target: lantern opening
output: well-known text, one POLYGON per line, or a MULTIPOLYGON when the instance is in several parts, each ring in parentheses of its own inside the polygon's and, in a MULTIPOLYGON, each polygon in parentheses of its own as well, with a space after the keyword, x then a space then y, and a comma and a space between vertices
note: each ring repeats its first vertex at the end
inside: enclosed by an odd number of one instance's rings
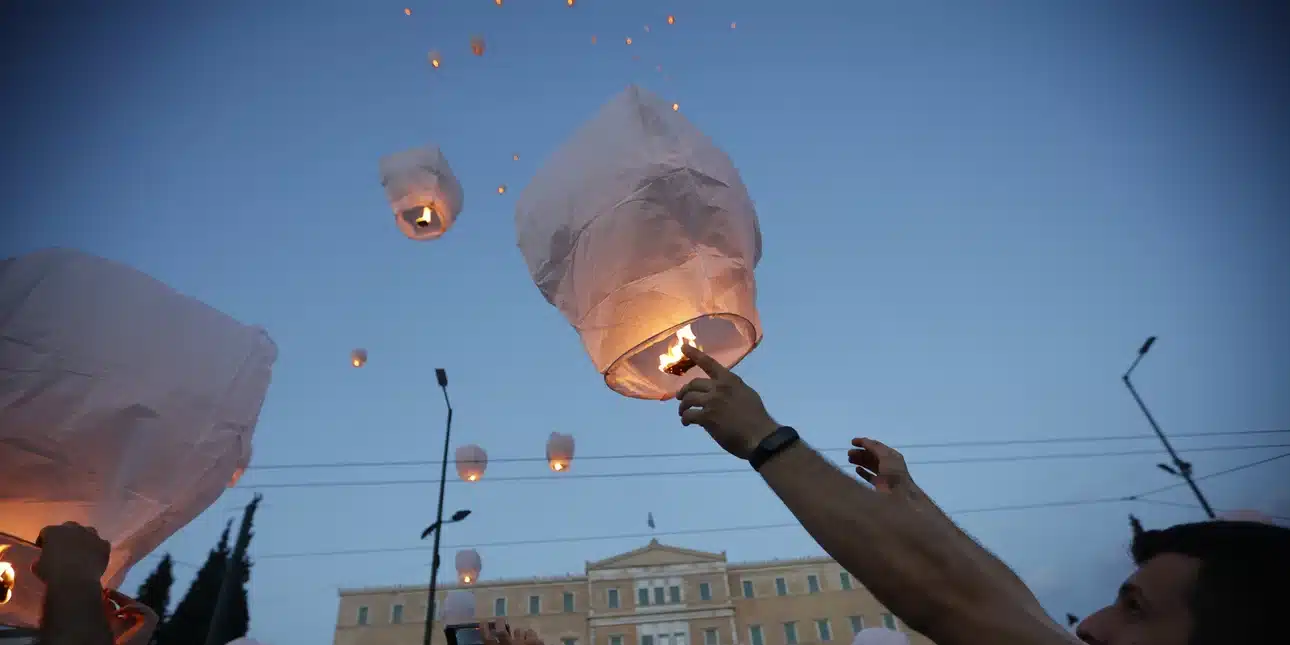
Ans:
POLYGON ((550 462, 551 469, 558 472, 564 470, 565 466, 563 462, 556 460, 550 462))
POLYGON ((472 482, 477 481, 478 477, 478 476, 474 474, 470 474, 467 479, 472 482))
POLYGON ((472 579, 470 575, 466 575, 464 576, 463 577, 463 582, 468 584, 470 583, 472 579))
POLYGON ((703 316, 682 322, 656 334, 633 348, 612 363, 604 376, 606 384, 612 389, 627 396, 665 400, 673 395, 686 383, 695 378, 706 377, 701 370, 694 371, 695 363, 681 353, 682 344, 689 344, 703 351, 727 367, 733 367, 757 346, 760 340, 753 322, 736 314, 720 313, 703 316))
POLYGON ((0 561, 0 605, 6 604, 12 599, 16 578, 16 573, 14 567, 8 562, 0 561))
POLYGON ((445 230, 442 219, 436 209, 430 206, 420 205, 405 210, 399 215, 399 219, 411 226, 420 235, 435 235, 442 234, 445 230))

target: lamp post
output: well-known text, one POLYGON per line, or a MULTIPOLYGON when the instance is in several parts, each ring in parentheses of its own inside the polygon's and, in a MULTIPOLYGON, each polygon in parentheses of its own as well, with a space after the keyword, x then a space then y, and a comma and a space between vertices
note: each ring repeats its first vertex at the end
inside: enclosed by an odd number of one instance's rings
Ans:
MULTIPOLYGON (((423 645, 431 645, 437 578, 440 562, 439 556, 441 529, 445 522, 443 518, 447 468, 453 412, 447 389, 448 381, 445 369, 435 368, 436 378, 444 396, 447 412, 436 519, 422 534, 422 540, 432 533, 434 537, 432 551, 432 568, 428 592, 427 611, 423 645)), ((469 516, 470 510, 462 510, 453 514, 448 523, 457 522, 469 516)))
POLYGON ((1161 470, 1182 478, 1193 492, 1202 507, 1210 519, 1215 519, 1216 515, 1192 477, 1192 465, 1179 457, 1132 384, 1131 375, 1156 340, 1156 336, 1150 336, 1139 349, 1136 358, 1121 378, 1170 456, 1172 461, 1172 466, 1162 463, 1157 465, 1161 470))

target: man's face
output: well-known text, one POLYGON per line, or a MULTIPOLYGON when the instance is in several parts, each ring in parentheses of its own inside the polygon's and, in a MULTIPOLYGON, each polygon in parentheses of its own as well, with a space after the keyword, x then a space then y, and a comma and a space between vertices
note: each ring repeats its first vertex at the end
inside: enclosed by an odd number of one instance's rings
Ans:
POLYGON ((1193 623, 1190 600, 1200 567, 1200 561, 1184 555, 1166 553, 1155 557, 1144 564, 1121 585, 1114 603, 1089 616, 1080 623, 1076 633, 1086 642, 1097 645, 1188 645, 1193 623))

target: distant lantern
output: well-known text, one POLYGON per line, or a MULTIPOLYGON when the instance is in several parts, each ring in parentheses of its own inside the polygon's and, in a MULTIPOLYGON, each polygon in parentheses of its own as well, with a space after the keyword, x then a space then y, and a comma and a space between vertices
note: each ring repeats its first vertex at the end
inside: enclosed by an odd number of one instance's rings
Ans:
POLYGON ((567 6, 572 7, 575 5, 575 0, 566 0, 566 2, 567 6))
POLYGON ((628 37, 625 40, 626 45, 631 45, 633 41, 632 42, 632 38, 628 37))
POLYGON ((730 25, 731 30, 736 29, 736 24, 735 22, 731 22, 730 25))
POLYGON ((673 103, 672 106, 672 110, 675 111, 679 111, 679 104, 677 103, 673 103))
POLYGON ((405 15, 410 16, 412 13, 411 9, 409 8, 405 8, 404 11, 405 15))
POLYGON ((496 6, 502 6, 503 4, 503 0, 494 0, 496 6))
POLYGON ((477 56, 482 56, 485 51, 485 42, 482 36, 475 35, 470 39, 470 47, 473 54, 477 56))
POLYGON ((441 151, 434 144, 384 157, 379 161, 379 170, 387 199, 393 210, 397 227, 409 238, 415 240, 432 240, 440 237, 453 226, 462 209, 464 197, 461 186, 441 151))
POLYGON ((482 568, 482 561, 478 552, 473 549, 465 549, 457 552, 455 558, 455 563, 458 576, 458 581, 462 584, 473 584, 477 581, 482 568))
POLYGON ((487 454, 483 448, 474 444, 457 447, 455 455, 455 462, 458 475, 463 481, 472 482, 479 481, 484 475, 487 465, 487 454))
POLYGON ((568 435, 553 431, 548 440, 546 446, 546 458, 552 471, 561 472, 569 469, 574 455, 574 439, 572 435, 568 435))
POLYGON ((475 622, 476 608, 476 599, 474 594, 471 590, 458 589, 447 592, 441 604, 440 619, 447 625, 460 625, 475 622))
POLYGON ((497 193, 500 194, 505 194, 506 190, 506 186, 504 184, 497 186, 497 193))
POLYGON ((513 161, 518 161, 520 158, 521 157, 517 154, 513 154, 513 161))
POLYGON ((673 15, 669 15, 668 17, 667 15, 667 24, 671 25, 675 24, 675 19, 673 15))
POLYGON ((597 36, 593 35, 591 37, 591 44, 595 45, 596 43, 597 45, 597 36))
POLYGON ((632 85, 609 103, 539 168, 518 199, 515 216, 518 245, 540 292, 575 326, 590 358, 610 388, 628 397, 660 400, 669 398, 685 383, 701 374, 681 353, 682 344, 696 345, 727 367, 738 363, 762 341, 762 328, 755 304, 754 269, 761 258, 761 236, 754 206, 731 160, 691 123, 654 96, 632 85))
POLYGON ((356 368, 361 368, 367 363, 368 357, 367 350, 360 348, 352 350, 350 357, 351 365, 356 368))
POLYGON ((432 51, 428 53, 427 58, 432 67, 436 69, 440 67, 441 63, 441 57, 438 51, 432 51))

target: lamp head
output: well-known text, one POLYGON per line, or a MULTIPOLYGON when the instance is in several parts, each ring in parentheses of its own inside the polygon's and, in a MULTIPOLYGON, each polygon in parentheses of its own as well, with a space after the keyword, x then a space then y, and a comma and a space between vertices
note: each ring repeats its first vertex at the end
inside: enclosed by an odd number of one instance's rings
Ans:
POLYGON ((1157 339, 1155 336, 1151 336, 1145 341, 1138 351, 1139 355, 1145 355, 1149 350, 1157 339))
POLYGON ((464 509, 456 512, 451 516, 451 521, 456 522, 463 520, 471 514, 471 511, 468 509, 464 509))
POLYGON ((442 368, 436 368, 435 371, 437 382, 440 387, 446 387, 448 384, 448 380, 446 370, 442 368))

